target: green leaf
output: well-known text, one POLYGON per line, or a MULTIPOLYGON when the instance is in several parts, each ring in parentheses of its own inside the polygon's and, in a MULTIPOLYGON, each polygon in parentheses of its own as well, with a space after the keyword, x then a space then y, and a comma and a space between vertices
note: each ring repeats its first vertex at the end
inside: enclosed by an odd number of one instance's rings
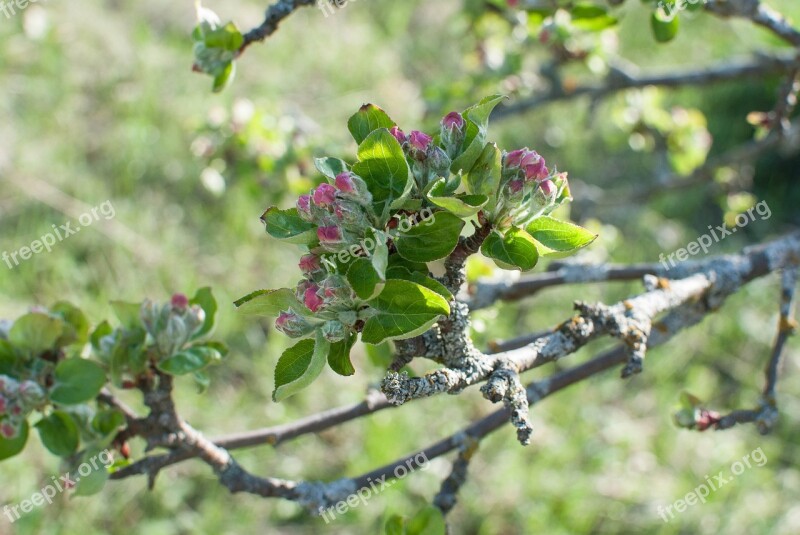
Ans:
POLYGON ((214 347, 210 347, 207 345, 198 345, 183 350, 163 360, 157 364, 158 369, 169 374, 178 376, 199 371, 205 368, 209 365, 222 359, 222 354, 214 347))
POLYGON ((104 337, 112 333, 113 329, 109 323, 105 320, 99 324, 92 333, 90 337, 90 341, 92 346, 95 350, 100 350, 100 340, 104 337))
POLYGON ((108 365, 109 367, 109 373, 112 383, 117 386, 121 386, 122 382, 122 376, 125 371, 129 371, 134 374, 138 374, 144 370, 147 354, 145 351, 145 345, 147 334, 143 328, 138 328, 134 329, 117 331, 114 344, 110 352, 108 365))
POLYGON ((356 334, 348 334, 344 340, 331 344, 328 356, 328 364, 338 375, 349 376, 355 374, 355 369, 352 364, 350 358, 350 352, 357 338, 356 334))
POLYGON ((131 329, 142 328, 143 326, 140 316, 141 304, 139 303, 128 303, 120 301, 111 301, 110 304, 122 327, 126 329, 131 329))
POLYGON ((501 179, 501 167, 502 155, 496 144, 487 144, 473 166, 469 171, 464 181, 467 192, 472 194, 487 195, 491 200, 491 204, 487 206, 487 210, 491 210, 496 202, 495 200, 501 179))
POLYGON ((577 28, 589 31, 598 31, 613 26, 618 22, 616 18, 608 14, 608 10, 604 6, 588 3, 579 3, 570 9, 572 24, 577 28))
POLYGON ((61 337, 57 340, 56 345, 61 347, 75 343, 83 344, 87 341, 90 328, 90 324, 84 313, 79 309, 70 303, 65 301, 59 301, 53 305, 50 309, 52 313, 63 318, 65 325, 64 331, 61 337))
POLYGON ((465 110, 464 114, 471 120, 479 126, 482 130, 486 130, 491 113, 497 105, 507 98, 505 95, 491 95, 486 97, 485 97, 477 104, 465 110))
POLYGON ((91 428, 97 433, 103 437, 108 437, 113 438, 119 429, 125 425, 126 421, 124 416, 119 410, 113 409, 106 409, 96 413, 91 422, 91 428))
POLYGON ((261 220, 265 223, 266 232, 271 236, 275 238, 289 243, 306 245, 314 242, 317 238, 316 231, 314 225, 301 219, 298 214, 296 208, 292 208, 285 210, 281 210, 276 207, 271 207, 261 216, 261 220))
POLYGON ((190 305, 198 305, 205 313, 205 319, 201 328, 192 337, 193 340, 204 336, 210 333, 213 329, 215 322, 215 316, 218 309, 218 305, 213 295, 210 287, 205 287, 198 290, 194 296, 190 301, 190 305))
POLYGON ((651 27, 656 41, 663 43, 669 42, 677 35, 679 28, 679 19, 677 13, 674 13, 668 16, 661 14, 657 9, 651 16, 651 27))
POLYGON ((100 458, 100 452, 94 451, 86 451, 82 457, 82 464, 92 467, 92 471, 87 475, 79 475, 74 478, 76 485, 71 496, 89 496, 94 495, 102 491, 109 478, 109 471, 100 458), (96 458, 95 462, 91 464, 92 458, 96 458), (97 465, 97 469, 93 468, 97 465))
POLYGON ((405 527, 406 522, 405 518, 399 515, 392 515, 386 522, 384 528, 384 535, 407 535, 405 527))
POLYGON ((0 338, 0 375, 12 375, 15 367, 21 360, 14 346, 6 340, 0 338))
POLYGON ((226 25, 205 33, 204 38, 205 45, 210 48, 221 48, 225 50, 233 52, 238 51, 244 41, 243 35, 241 33, 233 22, 228 22, 226 25))
POLYGON ((484 98, 477 104, 465 110, 462 116, 467 117, 467 129, 464 144, 465 150, 451 163, 451 170, 455 175, 460 171, 467 171, 472 168, 484 149, 488 132, 488 122, 490 114, 496 106, 507 97, 500 95, 493 95, 484 98))
POLYGON ((314 158, 315 167, 325 176, 334 180, 337 175, 348 170, 347 164, 341 159, 330 157, 314 158))
POLYGON ((54 376, 54 383, 48 395, 53 402, 64 405, 73 405, 87 402, 98 395, 106 381, 106 375, 100 364, 81 358, 70 358, 59 363, 55 369, 54 376))
POLYGON ((361 145, 366 138, 377 129, 384 128, 389 129, 396 124, 381 108, 373 104, 364 104, 348 121, 348 128, 357 144, 361 145))
POLYGON ((397 140, 384 127, 372 132, 360 145, 358 151, 358 162, 352 167, 353 171, 365 181, 373 198, 376 213, 386 215, 387 208, 396 199, 402 198, 409 186, 410 170, 401 146, 397 140))
POLYGON ((310 316, 311 312, 298 300, 292 290, 285 288, 274 290, 262 290, 256 291, 241 298, 234 303, 240 313, 249 315, 270 316, 278 316, 280 312, 292 309, 299 314, 303 315, 310 316))
POLYGON ((229 61, 219 73, 214 76, 212 90, 215 94, 221 92, 228 87, 235 77, 236 69, 236 65, 234 61, 229 61))
POLYGON ((61 319, 53 317, 47 314, 35 312, 26 314, 18 318, 11 327, 8 336, 9 342, 16 347, 38 353, 54 348, 57 340, 61 337, 66 324, 61 319))
POLYGON ((407 231, 399 233, 395 241, 398 253, 405 258, 413 262, 426 262, 440 259, 449 255, 456 247, 465 222, 455 215, 448 212, 441 211, 436 213, 426 222, 420 222, 407 231))
POLYGON ((362 340, 367 343, 376 344, 389 339, 408 338, 424 332, 442 316, 449 315, 450 309, 447 300, 437 293, 423 286, 412 282, 401 280, 387 280, 385 288, 377 298, 368 303, 377 312, 368 318, 362 332, 362 340))
POLYGON ((525 231, 516 227, 512 227, 503 235, 493 230, 480 247, 483 255, 493 259, 502 269, 518 269, 524 271, 532 269, 538 261, 539 255, 533 238, 525 231))
POLYGON ((49 416, 42 418, 35 426, 39 433, 40 438, 44 446, 53 454, 60 457, 67 457, 73 454, 77 450, 79 443, 79 431, 75 422, 69 414, 63 411, 55 410, 49 416))
POLYGON ((539 254, 545 256, 556 256, 570 254, 590 244, 596 239, 597 235, 584 228, 569 222, 563 221, 548 216, 544 216, 536 219, 527 226, 526 230, 539 244, 539 254))
POLYGON ((20 453, 24 448, 28 438, 29 432, 29 426, 27 421, 23 421, 19 434, 17 437, 10 439, 6 439, 0 435, 0 461, 13 457, 20 453))
POLYGON ((439 179, 430 190, 428 193, 428 199, 434 204, 448 211, 461 218, 467 218, 476 214, 485 206, 489 199, 486 195, 475 195, 463 194, 451 196, 446 195, 445 191, 446 183, 445 179, 439 179))
POLYGON ((413 272, 404 267, 398 266, 387 269, 387 279, 395 279, 411 281, 432 290, 445 298, 448 302, 452 301, 453 297, 450 291, 441 283, 417 271, 413 272))
POLYGON ((273 393, 273 401, 279 402, 298 392, 309 385, 317 378, 324 368, 330 348, 330 343, 326 341, 318 330, 315 340, 305 339, 285 351, 278 361, 275 372, 275 389, 273 393))
POLYGON ((446 526, 444 517, 439 509, 433 506, 428 506, 406 523, 406 531, 407 535, 446 535, 446 526))
POLYGON ((372 299, 382 291, 385 280, 375 269, 370 259, 361 257, 353 260, 350 264, 347 274, 347 278, 348 282, 359 298, 366 300, 372 299))

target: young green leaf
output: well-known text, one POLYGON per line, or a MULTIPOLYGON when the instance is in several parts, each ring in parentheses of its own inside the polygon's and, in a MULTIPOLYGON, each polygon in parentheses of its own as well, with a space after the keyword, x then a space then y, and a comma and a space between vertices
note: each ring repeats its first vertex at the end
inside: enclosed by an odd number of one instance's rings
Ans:
POLYGON ((55 344, 60 347, 76 343, 83 344, 87 341, 90 328, 89 321, 81 310, 70 303, 65 301, 59 301, 50 308, 51 313, 61 316, 65 323, 64 331, 55 344))
POLYGON ((281 210, 276 207, 271 207, 261 216, 261 220, 264 222, 267 233, 271 236, 289 243, 305 245, 312 243, 317 239, 316 231, 314 225, 301 219, 298 214, 296 208, 292 208, 285 210, 281 210))
POLYGON ((42 418, 35 426, 39 434, 41 440, 46 449, 58 457, 67 457, 73 454, 77 450, 79 443, 79 430, 73 419, 67 412, 57 410, 52 412, 49 416, 42 418))
POLYGON ((205 287, 198 290, 194 296, 190 301, 190 305, 198 305, 205 312, 205 319, 201 328, 193 335, 192 339, 196 339, 204 336, 210 333, 213 329, 215 321, 215 317, 218 307, 217 303, 213 295, 210 287, 205 287))
POLYGON ((486 205, 489 199, 486 195, 472 195, 466 194, 452 195, 446 195, 445 188, 445 179, 439 179, 430 190, 427 195, 429 200, 434 204, 452 213, 460 218, 467 218, 474 215, 486 205))
POLYGON ((536 219, 527 226, 526 230, 538 243, 539 254, 545 256, 561 256, 570 254, 590 244, 596 239, 597 235, 584 228, 569 222, 563 221, 548 216, 544 216, 536 219))
POLYGON ((205 368, 209 365, 222 359, 223 355, 217 347, 208 345, 198 345, 183 350, 165 359, 158 363, 157 367, 162 371, 169 374, 178 376, 199 371, 205 368))
POLYGON ((492 199, 491 205, 487 207, 488 211, 492 209, 495 203, 494 198, 496 195, 500 184, 502 155, 496 144, 492 143, 486 145, 474 165, 469 171, 464 181, 467 192, 474 194, 485 195, 492 199))
POLYGON ((435 212, 430 220, 415 225, 406 232, 399 233, 395 242, 399 255, 413 262, 426 262, 441 259, 452 253, 456 246, 465 222, 455 215, 445 211, 435 212))
POLYGON ((314 158, 315 166, 319 172, 330 179, 334 179, 339 174, 348 170, 347 164, 341 159, 329 157, 314 158))
POLYGON ((55 347, 56 342, 62 335, 66 326, 65 322, 59 318, 52 317, 43 313, 34 312, 23 315, 14 322, 8 334, 9 342, 18 348, 30 350, 35 353, 39 353, 55 347))
POLYGON ((387 279, 396 279, 410 281, 432 290, 445 298, 448 302, 453 300, 453 296, 445 286, 439 282, 418 271, 412 272, 406 268, 401 266, 395 266, 387 269, 387 279))
POLYGON ((357 144, 361 145, 367 137, 376 130, 382 128, 388 129, 396 125, 386 113, 383 109, 373 104, 364 104, 348 121, 348 127, 357 144))
POLYGON ((49 393, 49 397, 53 402, 64 405, 73 405, 87 402, 98 395, 106 381, 106 374, 100 365, 92 361, 80 358, 72 358, 61 361, 56 367, 54 373, 54 383, 49 393))
POLYGON ((110 304, 122 327, 126 329, 130 329, 141 328, 143 325, 140 317, 141 303, 128 303, 120 301, 111 301, 110 304))
POLYGON ((370 259, 361 257, 351 261, 346 276, 349 283, 359 298, 366 300, 372 299, 382 291, 385 280, 383 276, 376 271, 370 259))
POLYGON ((312 313, 298 300, 292 290, 285 288, 274 290, 262 290, 256 291, 241 298, 234 303, 240 313, 249 315, 270 316, 278 316, 280 312, 292 309, 299 314, 308 316, 312 313))
POLYGON ((518 269, 524 271, 532 269, 538 261, 539 255, 533 238, 526 231, 512 226, 503 236, 494 230, 483 243, 481 249, 482 254, 494 260, 501 267, 505 269, 518 269))
POLYGON ((284 352, 278 361, 275 372, 275 389, 273 393, 273 401, 279 402, 296 393, 309 385, 319 376, 325 365, 330 347, 330 343, 326 341, 318 329, 316 340, 306 339, 302 340, 297 344, 284 352))
POLYGON ((348 334, 344 340, 331 344, 328 356, 328 365, 338 374, 344 376, 349 376, 355 374, 355 369, 352 364, 350 358, 350 352, 357 338, 356 334, 348 334))
POLYGON ((373 198, 376 214, 385 214, 387 208, 394 201, 403 197, 407 192, 409 185, 410 170, 401 146, 395 137, 384 127, 371 132, 360 144, 358 150, 358 161, 351 169, 364 180, 373 198))
POLYGON ((368 318, 362 332, 362 340, 367 343, 376 344, 389 339, 399 339, 412 337, 425 331, 443 315, 449 315, 450 311, 449 305, 446 299, 437 293, 421 285, 405 280, 387 280, 384 289, 378 297, 368 303, 377 312, 368 318))

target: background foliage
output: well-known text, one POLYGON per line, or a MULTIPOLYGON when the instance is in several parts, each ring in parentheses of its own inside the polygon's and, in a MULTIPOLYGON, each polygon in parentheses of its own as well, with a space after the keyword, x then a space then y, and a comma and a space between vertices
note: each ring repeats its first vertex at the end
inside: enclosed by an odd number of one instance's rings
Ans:
MULTIPOLYGON (((535 23, 509 31, 508 21, 473 2, 361 0, 327 18, 315 8, 298 11, 264 46, 253 46, 240 61, 236 82, 220 96, 209 93, 209 79, 190 73, 192 6, 148 1, 86 2, 76 5, 55 2, 32 6, 12 19, 0 19, 0 251, 17 249, 89 207, 111 199, 117 214, 12 270, 0 265, 0 317, 18 317, 33 303, 75 302, 93 318, 110 317, 109 300, 164 299, 173 292, 212 286, 221 306, 217 336, 232 348, 225 366, 213 368, 209 394, 199 397, 191 383, 180 384, 177 399, 188 421, 211 436, 280 422, 359 399, 383 374, 359 346, 353 353, 357 375, 345 379, 327 371, 311 389, 279 405, 271 401, 274 362, 289 342, 274 332, 269 321, 238 317, 227 303, 255 288, 293 286, 299 254, 267 238, 258 217, 269 204, 286 204, 319 181, 311 160, 322 153, 351 158, 356 148, 343 124, 364 101, 379 103, 401 126, 436 125, 440 116, 496 91, 521 96, 538 89, 534 69, 546 55, 535 23)), ((451 518, 459 532, 480 534, 537 532, 796 533, 800 527, 800 439, 796 343, 789 348, 780 426, 767 438, 745 426, 720 434, 698 434, 673 428, 669 417, 683 388, 724 408, 751 404, 758 397, 751 380, 769 350, 776 316, 777 287, 773 278, 753 283, 704 323, 651 354, 646 372, 626 384, 611 377, 587 381, 533 409, 533 445, 522 449, 507 427, 484 441, 451 518), (759 446, 770 461, 749 471, 666 525, 655 507, 669 504, 759 446)), ((664 165, 654 148, 662 132, 681 131, 671 139, 690 150, 673 151, 673 170, 693 166, 705 141, 714 155, 753 136, 745 115, 773 103, 778 80, 762 79, 673 92, 650 89, 612 96, 594 109, 579 99, 492 123, 491 136, 503 146, 530 146, 569 171, 576 199, 571 218, 601 234, 584 258, 620 262, 650 261, 683 245, 753 200, 767 200, 774 213, 713 247, 716 254, 774 235, 798 219, 797 161, 771 154, 757 162, 755 186, 725 190, 691 189, 640 204, 608 204, 600 198, 604 190, 624 191, 653 181, 664 165)), ((281 533, 374 532, 387 513, 414 514, 434 495, 449 465, 435 460, 431 470, 412 476, 327 526, 292 503, 229 495, 204 468, 189 462, 162 473, 152 493, 143 479, 112 483, 101 497, 61 501, 0 529, 23 533, 149 533, 255 533, 269 526, 281 533)), ((274 449, 263 447, 238 454, 239 461, 255 471, 293 478, 331 479, 365 470, 454 431, 491 409, 475 388, 456 398, 438 396, 274 449)), ((744 21, 725 22, 700 14, 682 17, 680 34, 670 44, 656 45, 648 29, 651 7, 629 1, 617 11, 621 31, 586 36, 598 59, 587 63, 602 72, 604 58, 617 53, 647 69, 691 67, 777 43, 744 21)), ((521 304, 478 313, 475 329, 483 341, 546 328, 569 316, 572 299, 615 301, 639 286, 625 284, 558 288, 521 304)), ((0 503, 16 503, 37 491, 61 467, 33 440, 23 456, 1 466, 0 503)), ((264 3, 234 1, 209 6, 245 28, 260 21, 264 3)), ((800 17, 800 7, 788 0, 771 2, 786 15, 800 17)), ((607 344, 599 341, 575 357, 586 358, 607 344)), ((591 75, 591 69, 575 65, 575 81, 591 75)), ((552 373, 550 366, 525 377, 552 373)))

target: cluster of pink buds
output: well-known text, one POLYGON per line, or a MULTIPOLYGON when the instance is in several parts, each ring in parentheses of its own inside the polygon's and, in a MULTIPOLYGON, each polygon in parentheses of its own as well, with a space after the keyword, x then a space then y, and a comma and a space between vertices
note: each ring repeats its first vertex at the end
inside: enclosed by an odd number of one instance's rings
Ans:
POLYGON ((407 135, 396 126, 389 130, 402 146, 410 161, 412 173, 418 186, 422 191, 432 181, 439 177, 448 177, 451 160, 447 153, 440 147, 433 142, 433 138, 423 132, 416 130, 407 135))
POLYGON ((322 249, 331 252, 337 252, 363 237, 368 229, 372 228, 370 212, 372 197, 365 182, 358 175, 346 170, 335 177, 335 185, 324 183, 320 185, 309 194, 300 196, 296 204, 299 217, 318 226, 316 232, 322 249))
POLYGON ((147 299, 142 304, 140 311, 140 317, 147 331, 155 342, 160 354, 164 357, 169 357, 178 351, 188 342, 192 335, 200 329, 205 320, 205 313, 199 305, 190 305, 187 297, 182 294, 174 294, 169 303, 159 304, 147 299))
POLYGON ((568 196, 568 187, 566 173, 552 173, 548 168, 544 158, 535 151, 523 148, 505 154, 503 158, 501 186, 501 193, 497 210, 497 221, 500 226, 516 225, 550 212, 557 207, 562 197, 568 196))
POLYGON ((8 376, 0 375, 0 436, 6 439, 11 439, 17 436, 27 415, 33 410, 41 408, 46 401, 45 392, 39 384, 33 381, 25 380, 20 382, 8 376))
MULTIPOLYGON (((305 255, 301 260, 301 266, 307 266, 310 270, 304 272, 307 278, 303 279, 298 285, 295 291, 296 298, 311 312, 329 320, 323 327, 323 333, 329 341, 335 342, 344 338, 346 331, 345 325, 338 320, 339 316, 347 317, 348 313, 355 307, 355 295, 345 278, 340 275, 330 274, 320 265, 318 258, 310 258, 315 255, 305 255)), ((300 338, 312 332, 316 326, 317 321, 303 316, 291 308, 281 312, 275 323, 276 329, 293 338, 300 338)), ((351 326, 356 322, 354 318, 348 322, 351 326)))

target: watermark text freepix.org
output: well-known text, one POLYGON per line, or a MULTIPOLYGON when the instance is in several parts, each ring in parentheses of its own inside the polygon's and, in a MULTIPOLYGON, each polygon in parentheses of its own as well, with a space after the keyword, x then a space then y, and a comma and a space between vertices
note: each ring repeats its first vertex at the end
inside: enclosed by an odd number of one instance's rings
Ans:
POLYGON ((689 257, 697 254, 701 251, 706 254, 709 248, 713 243, 717 243, 726 237, 736 232, 738 228, 744 227, 750 222, 755 220, 755 214, 760 215, 762 221, 771 217, 771 210, 765 201, 761 201, 746 211, 737 215, 735 219, 736 227, 728 228, 724 224, 716 227, 708 226, 710 232, 699 237, 694 241, 689 243, 685 248, 681 248, 665 256, 662 252, 659 256, 659 260, 667 271, 676 265, 675 258, 679 262, 686 261, 689 257), (666 264, 669 259, 669 265, 666 264))
POLYGON ((768 458, 760 447, 745 455, 741 460, 734 461, 729 468, 730 476, 723 470, 712 477, 706 475, 703 483, 669 506, 658 506, 658 513, 664 522, 668 522, 675 517, 674 509, 679 513, 686 511, 688 507, 701 503, 705 503, 709 495, 731 482, 744 471, 755 466, 762 467, 768 462, 768 458))
MULTIPOLYGON (((369 485, 363 487, 335 505, 325 509, 320 506, 319 513, 327 524, 336 517, 337 512, 340 516, 345 513, 351 508, 357 507, 359 503, 366 505, 368 500, 373 496, 392 486, 396 481, 386 481, 388 475, 384 475, 380 478, 375 480, 368 478, 369 485)), ((401 479, 418 469, 424 471, 430 468, 427 456, 423 451, 412 458, 408 459, 404 465, 398 465, 394 470, 394 476, 396 480, 401 479)))
POLYGON ((115 210, 110 200, 105 202, 80 215, 78 219, 79 225, 74 225, 73 220, 59 226, 52 224, 52 231, 43 235, 28 246, 24 246, 14 251, 3 251, 2 259, 10 270, 17 266, 23 261, 30 259, 33 255, 45 251, 50 252, 55 244, 62 241, 68 237, 78 233, 82 228, 86 227, 99 220, 101 215, 107 220, 115 217, 115 210))
POLYGON ((29 5, 38 1, 39 0, 0 0, 0 11, 9 19, 17 14, 17 10, 21 11, 26 9, 29 5))
POLYGON ((45 486, 38 492, 34 493, 30 498, 22 501, 15 506, 5 505, 2 513, 13 523, 20 519, 22 515, 29 513, 35 508, 43 506, 46 502, 50 506, 56 496, 73 487, 83 478, 87 477, 97 470, 105 470, 113 464, 113 456, 108 450, 104 450, 81 464, 77 470, 77 476, 68 472, 58 477, 52 476, 52 483, 45 486))

